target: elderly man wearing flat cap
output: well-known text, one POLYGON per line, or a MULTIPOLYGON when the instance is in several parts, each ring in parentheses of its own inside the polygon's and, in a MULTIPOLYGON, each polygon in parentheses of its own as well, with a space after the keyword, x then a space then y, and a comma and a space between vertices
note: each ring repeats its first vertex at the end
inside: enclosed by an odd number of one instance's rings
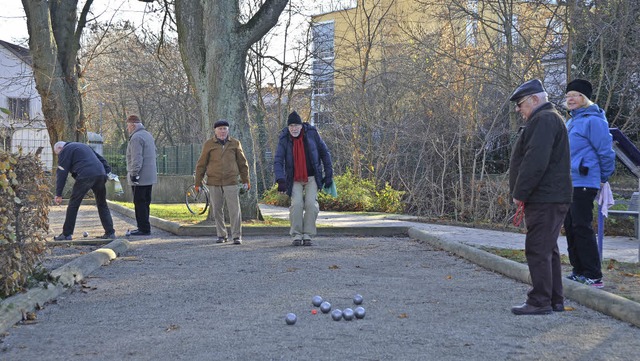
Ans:
POLYGON ((152 199, 152 186, 157 183, 156 147, 154 138, 145 128, 140 119, 137 115, 130 115, 127 120, 127 130, 130 135, 126 153, 126 158, 128 177, 129 182, 132 188, 134 206, 137 226, 138 228, 129 232, 128 235, 133 236, 141 236, 150 235, 151 231, 151 227, 149 218, 150 212, 150 206, 152 199))
POLYGON ((548 95, 538 78, 522 83, 514 92, 510 98, 515 104, 515 110, 524 118, 524 125, 520 127, 519 135, 513 148, 510 163, 509 179, 510 191, 518 210, 523 210, 527 231, 525 242, 525 252, 533 288, 528 292, 526 302, 520 306, 513 307, 512 312, 517 315, 538 315, 564 311, 564 303, 560 257, 557 242, 560 230, 572 199, 572 184, 570 172, 570 152, 567 132, 563 119, 548 100, 548 95))
POLYGON ((238 245, 242 244, 241 211, 239 198, 238 177, 245 190, 250 189, 249 172, 248 162, 244 154, 241 143, 238 139, 229 136, 229 122, 223 119, 214 122, 214 137, 206 141, 196 165, 195 178, 196 192, 202 186, 205 173, 207 177, 206 183, 212 193, 212 209, 216 226, 217 243, 225 243, 228 239, 228 234, 225 225, 223 211, 223 206, 226 201, 231 227, 231 234, 234 244, 238 245))

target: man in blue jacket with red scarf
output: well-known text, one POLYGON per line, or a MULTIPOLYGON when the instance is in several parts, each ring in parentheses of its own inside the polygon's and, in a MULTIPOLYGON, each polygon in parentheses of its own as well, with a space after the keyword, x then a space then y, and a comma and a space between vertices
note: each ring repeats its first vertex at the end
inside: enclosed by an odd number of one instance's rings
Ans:
POLYGON ((333 172, 330 152, 315 127, 308 123, 303 123, 297 112, 293 111, 288 118, 288 126, 282 130, 275 155, 274 170, 279 193, 285 193, 291 197, 290 216, 291 227, 290 232, 294 246, 312 246, 312 239, 316 234, 316 221, 319 211, 319 205, 317 201, 317 193, 319 188, 332 186, 333 180, 333 172))

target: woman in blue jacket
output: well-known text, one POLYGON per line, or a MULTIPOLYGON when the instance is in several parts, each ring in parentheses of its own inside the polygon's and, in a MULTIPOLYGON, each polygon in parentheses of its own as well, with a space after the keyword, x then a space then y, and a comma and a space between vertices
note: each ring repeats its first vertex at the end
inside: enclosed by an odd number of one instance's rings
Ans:
POLYGON ((580 79, 576 79, 567 84, 565 98, 571 117, 566 124, 568 132, 571 157, 571 172, 573 187, 573 201, 564 223, 568 247, 569 258, 574 271, 566 278, 598 288, 603 287, 600 257, 595 234, 592 226, 593 218, 593 204, 596 196, 602 184, 608 181, 615 168, 615 153, 612 147, 612 138, 604 111, 590 100, 592 93, 592 86, 590 82, 580 79))

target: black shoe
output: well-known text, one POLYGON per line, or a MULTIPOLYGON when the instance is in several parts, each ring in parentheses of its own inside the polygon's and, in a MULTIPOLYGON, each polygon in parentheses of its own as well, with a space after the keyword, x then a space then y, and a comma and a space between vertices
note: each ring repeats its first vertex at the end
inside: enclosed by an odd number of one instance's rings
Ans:
POLYGON ((115 240, 116 238, 115 232, 108 234, 106 233, 101 236, 97 237, 99 239, 108 239, 115 240))
POLYGON ((238 245, 242 244, 242 240, 239 238, 234 238, 233 240, 233 244, 238 245))
POLYGON ((304 239, 302 245, 305 246, 312 246, 312 240, 310 239, 304 239))
POLYGON ((553 304, 552 307, 553 312, 563 312, 565 311, 564 304, 562 303, 556 303, 558 304, 553 304))
POLYGON ((60 235, 54 237, 54 241, 70 241, 72 240, 72 236, 70 235, 67 236, 61 233, 60 235))
POLYGON ((547 306, 539 307, 531 305, 524 303, 523 305, 519 306, 512 307, 511 312, 517 315, 544 315, 552 313, 552 306, 547 306))
POLYGON ((129 233, 130 236, 143 236, 150 235, 150 232, 143 232, 137 229, 130 232, 129 233))
POLYGON ((227 238, 223 237, 218 237, 218 240, 217 238, 216 243, 226 243, 228 241, 227 238))
POLYGON ((303 242, 301 241, 303 240, 295 239, 292 244, 294 246, 301 246, 303 242))

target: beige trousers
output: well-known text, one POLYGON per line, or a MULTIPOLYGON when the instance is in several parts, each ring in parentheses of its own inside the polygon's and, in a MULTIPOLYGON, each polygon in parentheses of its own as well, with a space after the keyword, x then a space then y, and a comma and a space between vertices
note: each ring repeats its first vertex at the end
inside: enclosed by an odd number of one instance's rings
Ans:
POLYGON ((227 208, 231 225, 231 235, 233 239, 237 238, 241 238, 241 219, 242 219, 237 185, 231 185, 227 186, 208 186, 209 190, 212 195, 212 209, 216 226, 217 237, 222 237, 227 238, 227 232, 224 220, 223 207, 226 202, 227 208))
POLYGON ((291 226, 290 234, 293 240, 301 240, 310 239, 316 235, 316 220, 319 213, 319 205, 317 201, 317 196, 318 188, 314 177, 310 176, 307 183, 297 182, 293 183, 291 198, 290 215, 289 213, 291 226))

